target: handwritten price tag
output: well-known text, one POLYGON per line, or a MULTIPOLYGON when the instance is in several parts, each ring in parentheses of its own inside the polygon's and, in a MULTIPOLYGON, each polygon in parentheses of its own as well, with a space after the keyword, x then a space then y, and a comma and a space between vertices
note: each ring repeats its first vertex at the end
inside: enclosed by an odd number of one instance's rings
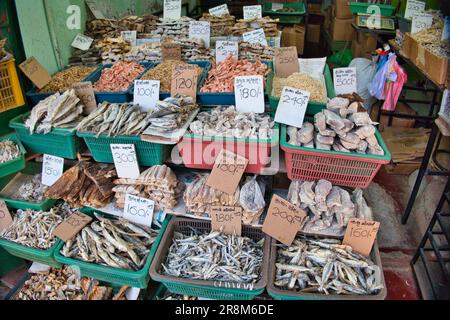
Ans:
POLYGON ((95 95, 93 87, 92 82, 88 81, 89 82, 82 82, 73 84, 72 88, 75 90, 75 93, 80 100, 81 100, 85 107, 84 114, 88 115, 89 114, 96 109, 97 106, 96 101, 95 95))
POLYGON ((137 179, 140 174, 139 166, 137 160, 135 148, 134 144, 111 144, 110 146, 118 176, 121 178, 137 179))
POLYGON ((294 240, 296 235, 300 230, 307 216, 305 211, 295 206, 281 197, 274 195, 268 210, 267 216, 264 222, 262 230, 265 233, 284 244, 290 246, 294 240))
POLYGON ((184 65, 177 65, 173 67, 171 87, 171 96, 176 96, 177 94, 189 96, 193 97, 195 102, 196 99, 198 75, 194 66, 189 64, 184 65))
POLYGON ((206 184, 212 188, 213 188, 231 195, 233 195, 235 192, 248 164, 248 159, 223 149, 219 154, 216 159, 215 164, 206 184))
POLYGON ((212 230, 215 231, 219 231, 224 234, 241 236, 242 228, 242 209, 237 207, 231 207, 213 206, 209 213, 211 218, 212 230))
POLYGON ((7 207, 5 202, 2 200, 0 200, 0 232, 10 226, 13 222, 13 220, 9 211, 7 207))
POLYGON ((250 6, 244 6, 243 8, 243 12, 244 20, 249 20, 257 18, 262 18, 262 6, 260 5, 254 5, 250 6))
POLYGON ((284 78, 288 77, 294 73, 299 71, 299 63, 297 49, 294 45, 290 47, 285 47, 275 48, 275 54, 274 58, 275 62, 275 71, 278 76, 284 78))
POLYGON ((343 244, 351 246, 354 250, 366 256, 369 256, 371 251, 379 229, 380 223, 375 221, 369 221, 353 218, 349 222, 347 226, 346 232, 344 237, 343 244))
POLYGON ((162 55, 163 61, 170 60, 181 60, 181 46, 175 43, 163 43, 162 46, 162 55))
POLYGON ((267 40, 263 29, 262 28, 256 30, 244 33, 243 34, 243 40, 246 42, 254 44, 260 44, 264 46, 268 46, 267 40))
POLYGON ((228 15, 229 13, 228 7, 227 4, 222 4, 224 5, 217 6, 210 9, 209 8, 209 13, 214 16, 219 16, 228 15))
POLYGON ((413 16, 412 21, 411 34, 416 33, 428 28, 432 26, 433 20, 433 16, 430 14, 424 13, 420 13, 422 14, 417 14, 413 16))
POLYGON ((136 80, 134 87, 134 103, 140 106, 141 110, 146 112, 150 110, 155 109, 156 104, 159 99, 160 89, 160 81, 154 80, 136 80))
POLYGON ((19 65, 19 67, 28 78, 40 89, 41 89, 51 81, 51 77, 41 64, 33 57, 31 57, 19 65))
POLYGON ((357 92, 357 83, 356 68, 336 68, 333 70, 334 78, 334 86, 336 95, 345 94, 351 94, 357 92))
POLYGON ((181 16, 181 0, 164 0, 164 9, 163 18, 166 19, 179 19, 181 16))
POLYGON ((131 46, 136 46, 137 44, 137 31, 122 31, 121 33, 121 37, 125 40, 129 42, 130 42, 131 46))
POLYGON ((88 224, 92 221, 92 218, 80 212, 77 212, 72 214, 57 227, 53 230, 53 235, 59 238, 65 242, 72 239, 88 224))
POLYGON ((263 76, 240 76, 235 78, 235 92, 236 108, 238 112, 248 112, 263 113, 265 109, 264 99, 264 95, 263 76))
POLYGON ((94 39, 79 33, 74 39, 71 45, 73 47, 81 50, 84 51, 88 50, 91 46, 93 42, 94 39))
POLYGON ((411 20, 415 15, 423 12, 425 8, 425 2, 414 0, 408 0, 407 3, 404 17, 411 20))
POLYGON ((216 62, 218 63, 225 60, 225 59, 231 55, 237 59, 239 50, 238 47, 238 42, 234 41, 216 41, 216 62))
POLYGON ((126 219, 130 221, 141 225, 150 226, 152 225, 154 209, 154 201, 148 199, 142 198, 127 194, 126 196, 125 203, 124 219, 126 219))
POLYGON ((300 90, 292 87, 284 87, 282 92, 276 113, 275 118, 275 122, 281 123, 299 128, 302 128, 304 119, 310 96, 309 92, 300 90))
POLYGON ((43 159, 42 176, 42 184, 47 186, 51 186, 62 176, 63 172, 64 162, 64 158, 54 156, 45 154, 43 159))
POLYGON ((189 38, 192 39, 197 39, 201 40, 204 44, 206 48, 210 48, 210 22, 206 21, 190 21, 189 32, 189 38))

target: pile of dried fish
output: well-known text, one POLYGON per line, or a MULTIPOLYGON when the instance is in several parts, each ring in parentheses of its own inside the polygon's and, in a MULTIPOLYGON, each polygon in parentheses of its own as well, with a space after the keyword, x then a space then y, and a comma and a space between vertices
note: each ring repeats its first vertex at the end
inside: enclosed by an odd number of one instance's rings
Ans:
POLYGON ((232 282, 243 283, 256 283, 260 278, 263 258, 264 238, 257 242, 247 237, 243 237, 223 235, 219 232, 213 232, 205 235, 193 229, 190 235, 186 235, 176 232, 174 233, 174 237, 165 262, 162 266, 166 275, 182 278, 201 280, 232 282))
POLYGON ((170 41, 174 42, 180 45, 181 49, 182 59, 186 61, 191 60, 208 60, 212 58, 212 55, 210 50, 206 48, 203 42, 195 39, 191 39, 187 38, 180 38, 170 39, 170 41))
POLYGON ((247 60, 239 60, 229 55, 225 60, 213 65, 208 75, 205 85, 201 88, 200 92, 234 92, 234 87, 235 77, 242 76, 250 76, 260 75, 264 77, 264 83, 266 78, 270 71, 267 65, 258 60, 254 62, 247 60))
POLYGON ((239 44, 239 59, 258 60, 265 60, 272 61, 274 57, 275 53, 275 49, 269 46, 265 46, 259 43, 250 43, 242 41, 239 44))
POLYGON ((77 49, 73 49, 71 57, 69 59, 69 65, 72 66, 97 65, 102 63, 101 52, 99 48, 97 46, 99 42, 99 40, 94 40, 90 48, 89 49, 85 51, 77 49))
POLYGON ((122 60, 124 55, 130 51, 132 47, 129 42, 120 37, 116 38, 106 38, 97 42, 94 47, 100 51, 103 64, 113 64, 122 60))
POLYGON ((319 80, 314 78, 307 74, 303 73, 294 73, 286 78, 281 78, 277 76, 274 76, 273 83, 272 96, 276 97, 280 97, 283 89, 286 86, 292 87, 298 89, 310 92, 310 101, 314 102, 327 103, 327 91, 325 85, 319 80))
POLYGON ((48 187, 42 184, 42 174, 37 174, 32 177, 32 179, 26 183, 22 184, 19 188, 10 198, 20 200, 31 202, 39 203, 45 200, 44 194, 48 188, 48 187))
POLYGON ((83 117, 82 115, 84 108, 84 106, 81 101, 77 96, 75 90, 71 89, 61 94, 58 92, 39 102, 32 110, 29 118, 25 121, 25 125, 29 130, 31 135, 35 132, 45 134, 51 132, 52 128, 75 128, 83 117))
POLYGON ((100 79, 94 84, 94 90, 97 92, 112 92, 127 91, 134 80, 140 76, 144 71, 145 67, 135 62, 128 62, 123 61, 115 63, 111 68, 106 68, 102 70, 100 79))
POLYGON ((144 44, 134 47, 128 53, 124 55, 124 61, 132 61, 140 63, 156 62, 161 61, 162 56, 161 47, 161 43, 144 43, 144 44))
POLYGON ((102 39, 106 37, 111 37, 113 38, 121 36, 121 31, 136 31, 140 34, 150 34, 156 29, 156 25, 160 19, 156 16, 150 15, 145 15, 143 16, 126 16, 117 20, 103 19, 95 19, 87 21, 85 34, 95 39, 102 39))
POLYGON ((304 122, 303 127, 299 130, 293 127, 288 127, 289 143, 294 145, 325 150, 331 150, 348 153, 355 152, 362 154, 378 155, 380 156, 384 155, 384 151, 381 147, 375 135, 376 133, 375 122, 372 122, 367 112, 358 112, 359 102, 354 102, 350 104, 347 98, 337 97, 328 102, 327 109, 315 115, 315 125, 308 122, 304 122))
POLYGON ((115 205, 119 208, 124 208, 126 196, 128 194, 137 196, 142 198, 146 198, 155 201, 155 206, 156 210, 163 209, 172 209, 177 205, 178 199, 183 191, 184 185, 178 181, 177 177, 170 168, 165 165, 154 166, 142 172, 137 179, 118 179, 113 182, 116 186, 112 189, 115 193, 115 205))
POLYGON ((190 21, 195 21, 191 17, 184 16, 179 19, 160 19, 160 22, 156 24, 157 28, 151 33, 155 36, 158 36, 162 38, 168 37, 181 38, 188 38, 189 34, 189 29, 190 21))
POLYGON ((79 162, 79 163, 64 173, 56 182, 56 183, 45 192, 44 196, 49 199, 63 199, 74 208, 79 208, 85 206, 97 208, 102 208, 111 202, 114 194, 112 190, 114 186, 113 181, 117 176, 116 172, 113 165, 94 163, 79 162))
POLYGON ((138 226, 124 219, 108 219, 96 214, 97 219, 81 230, 74 240, 67 241, 61 250, 61 254, 66 257, 120 269, 137 271, 142 269, 147 259, 151 247, 156 239, 158 232, 147 227, 142 226, 138 226))
POLYGON ((61 71, 52 76, 51 80, 46 86, 39 90, 39 92, 45 93, 62 92, 68 90, 72 88, 73 84, 81 82, 97 68, 93 67, 79 66, 75 66, 61 71))
POLYGON ((195 121, 190 124, 190 132, 196 135, 208 136, 244 138, 259 139, 271 139, 273 135, 274 121, 270 116, 265 114, 245 113, 237 112, 234 106, 228 107, 216 107, 210 111, 200 112, 195 121))
POLYGON ((244 33, 256 30, 257 29, 263 29, 266 37, 278 37, 279 33, 277 25, 278 25, 279 19, 273 19, 269 17, 263 17, 261 18, 256 18, 248 20, 244 20, 242 19, 238 20, 234 26, 230 28, 230 31, 233 36, 242 36, 244 33))
POLYGON ((293 8, 279 8, 281 9, 277 9, 276 12, 282 12, 291 13, 298 12, 293 8))
POLYGON ((0 142, 0 164, 13 160, 19 157, 21 153, 19 148, 17 144, 14 142, 10 140, 5 140, 0 142))
POLYGON ((191 300, 193 301, 198 300, 198 297, 191 296, 185 295, 181 295, 170 293, 168 293, 163 296, 164 297, 158 298, 157 296, 156 300, 176 301, 180 301, 184 300, 186 301, 191 300))
POLYGON ((222 36, 226 36, 230 35, 231 31, 231 29, 234 25, 236 21, 235 17, 228 14, 219 16, 212 15, 208 13, 203 13, 203 16, 198 20, 202 21, 206 21, 210 22, 211 30, 211 36, 215 37, 222 36))
POLYGON ((445 21, 441 13, 438 11, 429 10, 428 13, 433 15, 433 23, 431 27, 423 30, 419 32, 411 34, 411 37, 417 41, 421 45, 440 57, 450 58, 450 39, 442 39, 442 37, 444 30, 445 21))
POLYGON ((72 209, 65 204, 52 208, 49 212, 35 211, 30 209, 24 210, 19 209, 13 216, 13 223, 6 228, 0 231, 0 238, 20 244, 28 247, 46 250, 50 249, 55 243, 57 238, 53 234, 54 229, 61 223, 63 222, 66 217, 72 213, 72 209))
POLYGON ((372 210, 367 204, 363 196, 362 190, 358 188, 354 190, 352 194, 337 186, 333 186, 328 180, 320 180, 317 182, 311 182, 293 181, 290 186, 287 200, 293 204, 308 211, 308 216, 301 230, 307 233, 311 233, 338 236, 343 236, 347 225, 351 218, 356 218, 369 221, 373 220, 372 210))
POLYGON ((381 269, 369 259, 352 250, 350 246, 342 245, 341 241, 333 239, 326 239, 316 240, 302 237, 298 237, 289 248, 283 244, 278 246, 276 269, 275 286, 285 290, 291 290, 300 293, 310 293, 358 295, 371 295, 376 294, 384 288, 381 279, 381 269))

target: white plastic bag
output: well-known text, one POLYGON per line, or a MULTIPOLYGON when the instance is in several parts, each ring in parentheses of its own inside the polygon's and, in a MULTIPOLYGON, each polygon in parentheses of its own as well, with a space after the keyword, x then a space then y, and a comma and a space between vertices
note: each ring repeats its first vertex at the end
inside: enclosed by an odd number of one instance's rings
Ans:
POLYGON ((377 65, 370 60, 363 58, 356 58, 352 60, 349 66, 356 68, 357 80, 357 93, 364 101, 364 107, 370 114, 370 110, 373 102, 373 98, 370 93, 368 88, 368 84, 372 81, 375 74, 377 65))

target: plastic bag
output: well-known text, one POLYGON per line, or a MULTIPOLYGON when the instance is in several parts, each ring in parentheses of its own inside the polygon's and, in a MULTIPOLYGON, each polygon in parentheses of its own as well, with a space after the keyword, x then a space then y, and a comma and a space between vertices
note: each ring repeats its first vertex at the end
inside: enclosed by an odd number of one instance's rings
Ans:
POLYGON ((339 51, 328 57, 328 63, 334 65, 334 67, 347 67, 350 63, 351 62, 353 57, 351 52, 349 49, 345 49, 339 51))
POLYGON ((264 209, 266 204, 264 199, 265 187, 263 183, 258 183, 257 176, 252 177, 242 186, 240 194, 240 206, 244 209, 243 216, 243 222, 247 224, 255 222, 259 218, 262 213, 264 209))
POLYGON ((356 58, 352 60, 349 66, 356 68, 357 82, 357 93, 364 101, 364 108, 370 112, 371 107, 373 102, 373 98, 369 91, 368 86, 372 80, 376 72, 377 65, 371 60, 363 58, 356 58))
POLYGON ((390 68, 393 68, 392 72, 390 72, 387 82, 387 87, 386 98, 382 108, 382 110, 393 111, 395 110, 399 97, 402 91, 404 85, 407 81, 407 75, 403 68, 401 67, 395 59, 391 63, 390 68))
POLYGON ((383 61, 379 63, 379 67, 372 81, 368 84, 368 88, 371 95, 376 98, 380 100, 384 100, 385 98, 385 86, 389 69, 389 62, 387 61, 383 61))

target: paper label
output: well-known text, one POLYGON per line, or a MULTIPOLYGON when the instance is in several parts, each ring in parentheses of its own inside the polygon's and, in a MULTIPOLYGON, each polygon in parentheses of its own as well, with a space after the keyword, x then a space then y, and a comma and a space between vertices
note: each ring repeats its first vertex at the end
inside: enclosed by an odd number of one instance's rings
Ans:
POLYGON ((415 15, 423 12, 425 8, 425 3, 421 1, 413 0, 408 0, 406 6, 405 15, 404 17, 411 20, 413 17, 415 15))
POLYGON ((209 13, 214 16, 218 16, 227 15, 229 14, 229 12, 227 4, 222 4, 222 5, 214 7, 210 9, 209 8, 209 13))
POLYGON ((134 144, 111 144, 110 146, 114 161, 116 170, 119 178, 125 178, 136 179, 140 176, 140 172, 138 163, 134 144))
POLYGON ((215 189, 231 195, 234 194, 245 171, 248 164, 248 159, 245 158, 227 150, 223 149, 219 154, 216 159, 213 169, 207 181, 207 185, 215 189))
POLYGON ((0 231, 4 230, 5 229, 10 226, 13 222, 13 220, 9 211, 4 200, 0 200, 0 231))
POLYGON ((141 110, 145 112, 155 109, 157 101, 159 100, 160 88, 160 81, 156 80, 135 80, 134 89, 134 104, 139 105, 141 110))
POLYGON ((282 3, 272 3, 272 7, 271 9, 272 11, 276 11, 284 8, 284 4, 282 3))
POLYGON ((139 288, 132 287, 127 290, 125 296, 128 301, 136 301, 138 299, 141 289, 139 288))
POLYGON ((71 215, 53 230, 53 235, 59 238, 65 242, 72 239, 88 224, 93 220, 91 217, 84 214, 80 212, 76 212, 71 215))
POLYGON ((181 60, 181 46, 175 43, 163 43, 162 46, 162 57, 163 61, 170 60, 181 60))
POLYGON ((218 63, 225 60, 225 59, 231 55, 237 59, 238 59, 238 53, 239 51, 238 46, 238 42, 234 41, 216 41, 216 63, 218 63))
POLYGON ((54 156, 50 155, 44 154, 43 160, 42 173, 42 184, 47 186, 51 186, 63 175, 64 165, 64 158, 54 156))
POLYGON ((297 50, 296 46, 287 47, 275 48, 275 54, 274 59, 275 63, 275 69, 276 75, 282 78, 286 78, 295 73, 299 71, 299 64, 297 50))
POLYGON ((79 33, 75 38, 72 43, 71 46, 73 47, 81 50, 84 51, 88 50, 91 46, 93 42, 94 39, 79 33))
POLYGON ((277 195, 274 195, 268 210, 267 216, 264 222, 262 230, 263 232, 282 243, 288 246, 291 245, 304 222, 307 216, 306 212, 300 208, 299 208, 277 195))
POLYGON ((212 206, 210 212, 212 231, 219 231, 224 234, 241 236, 242 226, 242 209, 237 207, 232 207, 212 206))
POLYGON ((298 59, 299 63, 299 68, 300 72, 305 73, 311 75, 323 75, 325 66, 326 64, 326 57, 322 58, 312 58, 306 59, 300 58, 298 59))
POLYGON ((380 223, 375 221, 369 221, 353 218, 349 220, 343 242, 344 245, 348 245, 352 247, 354 251, 361 253, 362 255, 369 256, 371 251, 379 229, 380 223))
POLYGON ((351 94, 357 92, 357 85, 356 68, 336 68, 333 70, 334 78, 334 87, 336 95, 345 94, 351 94))
POLYGON ((198 76, 194 65, 186 64, 184 65, 177 65, 173 67, 171 87, 171 96, 173 97, 177 95, 177 94, 189 96, 193 97, 195 102, 197 93, 197 86, 198 76))
POLYGON ((247 32, 242 35, 244 41, 253 44, 258 44, 258 43, 264 46, 268 46, 267 40, 263 29, 261 28, 253 31, 247 32))
POLYGON ((254 5, 250 6, 244 6, 243 8, 243 12, 244 20, 250 20, 256 18, 262 18, 262 6, 260 5, 254 5))
POLYGON ((142 198, 127 194, 126 196, 124 214, 123 218, 128 220, 134 223, 151 227, 153 219, 154 207, 154 201, 148 199, 142 198))
POLYGON ((276 113, 275 118, 276 122, 299 128, 303 126, 304 117, 306 112, 310 96, 309 92, 301 90, 291 87, 284 87, 282 92, 276 113))
POLYGON ((432 26, 433 20, 433 15, 425 13, 421 13, 414 16, 413 15, 412 21, 411 34, 416 33, 428 28, 432 26))
POLYGON ((46 273, 50 271, 51 267, 51 266, 44 264, 36 262, 33 262, 29 269, 28 268, 28 273, 36 274, 39 273, 46 273))
POLYGON ((210 22, 206 21, 190 21, 189 30, 189 39, 197 39, 201 40, 204 44, 206 48, 210 49, 210 22))
POLYGON ((19 65, 19 67, 23 72, 33 83, 37 88, 41 89, 51 81, 51 77, 45 68, 33 57, 31 57, 19 65))
POLYGON ((74 89, 77 96, 81 101, 85 107, 84 112, 87 115, 96 110, 97 107, 95 95, 93 87, 92 82, 88 81, 86 82, 82 82, 73 84, 72 88, 74 89))
POLYGON ((137 44, 137 31, 122 31, 121 33, 121 37, 125 40, 129 42, 130 42, 131 46, 136 46, 137 44))
POLYGON ((163 15, 164 19, 179 19, 181 16, 181 0, 164 0, 164 11, 163 15))
POLYGON ((235 90, 236 110, 239 112, 248 112, 263 113, 265 110, 263 76, 239 76, 235 78, 235 90))

